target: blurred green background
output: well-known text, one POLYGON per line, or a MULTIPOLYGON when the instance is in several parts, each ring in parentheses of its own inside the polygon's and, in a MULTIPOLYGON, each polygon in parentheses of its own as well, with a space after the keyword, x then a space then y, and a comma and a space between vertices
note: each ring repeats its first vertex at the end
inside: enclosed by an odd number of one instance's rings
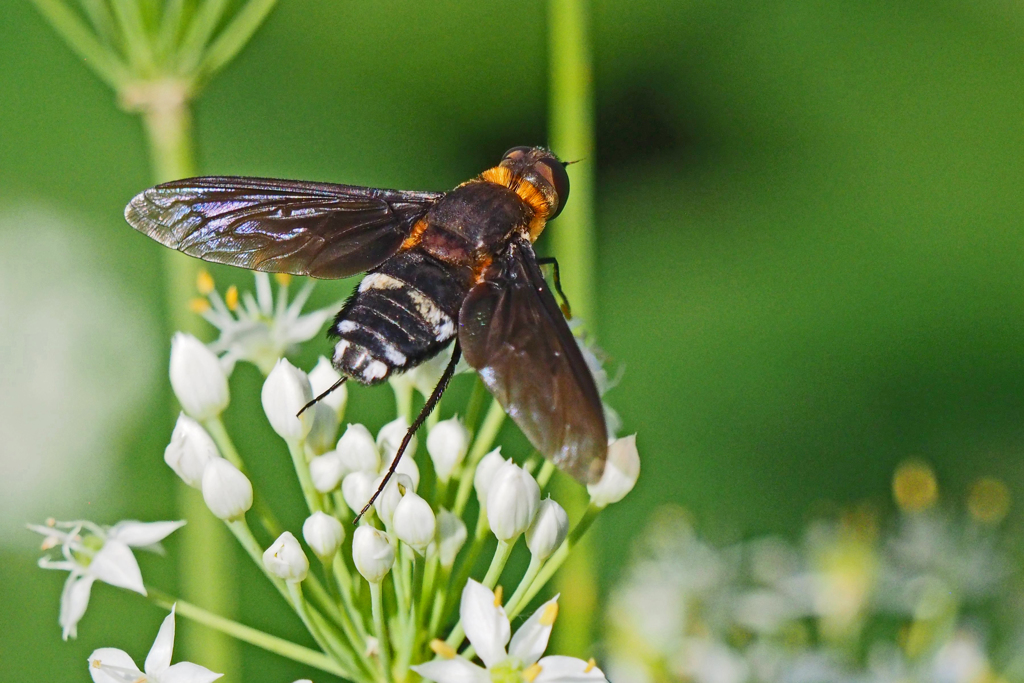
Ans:
MULTIPOLYGON (((607 398, 638 437, 644 470, 635 493, 605 514, 594 538, 602 585, 615 579, 631 539, 659 503, 675 502, 691 510, 702 527, 725 538, 774 531, 791 534, 822 502, 886 501, 892 468, 909 456, 931 461, 948 491, 961 492, 978 474, 993 474, 1021 490, 1024 443, 1024 191, 1024 6, 1007 2, 594 2, 592 18, 597 115, 596 165, 599 260, 597 340, 626 373, 607 398)), ((175 480, 160 459, 170 433, 159 246, 130 230, 120 216, 129 197, 151 184, 142 128, 24 2, 11 2, 0 22, 0 397, 0 657, 5 681, 85 681, 85 658, 94 647, 114 645, 143 656, 163 615, 139 598, 99 585, 77 641, 61 644, 56 612, 64 574, 35 569, 37 541, 21 524, 51 516, 102 521, 175 518, 175 480)), ((291 177, 413 189, 447 189, 495 163, 508 146, 546 142, 546 12, 542 3, 282 1, 250 45, 201 95, 195 107, 200 172, 291 177)), ((268 427, 231 420, 256 405, 260 376, 249 366, 236 373, 228 421, 243 449, 257 449, 268 427)), ((263 587, 241 597, 245 622, 298 638, 302 628, 263 587)), ((303 670, 246 648, 246 680, 291 681, 303 670)), ((389 390, 354 391, 348 420, 379 420, 392 404, 389 390)), ((143 572, 155 585, 174 586, 174 561, 146 557, 143 572)), ((343 298, 352 282, 319 285, 317 305, 343 298)), ((215 268, 217 282, 250 283, 248 276, 215 268)), ((264 473, 286 464, 267 456, 264 473)))

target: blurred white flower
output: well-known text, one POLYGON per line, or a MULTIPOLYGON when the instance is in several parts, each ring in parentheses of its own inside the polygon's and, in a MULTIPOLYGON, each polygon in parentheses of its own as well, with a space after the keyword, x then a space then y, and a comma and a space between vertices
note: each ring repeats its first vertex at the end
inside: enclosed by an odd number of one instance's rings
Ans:
POLYGON ((487 497, 486 513, 491 530, 499 540, 507 542, 513 540, 528 529, 535 517, 540 503, 540 489, 532 475, 511 461, 507 461, 496 472, 490 485, 487 497))
POLYGON ((308 410, 298 413, 313 397, 308 376, 282 357, 276 363, 264 382, 261 393, 262 404, 266 415, 274 431, 285 440, 296 442, 306 438, 313 425, 314 411, 308 410))
POLYGON ((309 467, 311 479, 315 488, 322 493, 327 493, 335 490, 339 485, 342 479, 348 472, 337 451, 331 450, 310 460, 309 467))
POLYGON ((321 511, 317 511, 305 520, 302 531, 304 539, 317 556, 326 561, 333 558, 345 537, 344 527, 338 519, 321 511))
POLYGON ((201 488, 203 474, 207 464, 212 460, 221 456, 213 440, 203 427, 195 420, 182 412, 180 413, 171 437, 171 441, 164 451, 164 460, 186 484, 194 488, 201 488))
POLYGON ((640 461, 634 435, 616 439, 609 444, 607 459, 602 477, 597 484, 592 484, 587 487, 593 505, 603 507, 621 500, 633 489, 639 476, 640 468, 640 461))
POLYGON ((337 443, 335 450, 348 471, 360 471, 378 473, 381 465, 381 460, 377 445, 372 435, 364 425, 356 423, 348 425, 344 433, 337 443))
POLYGON ((46 556, 39 559, 38 564, 41 568, 70 571, 62 593, 59 619, 64 640, 76 637, 78 623, 87 609, 92 585, 97 580, 146 595, 140 569, 131 548, 162 552, 159 542, 186 523, 184 521, 144 523, 133 521, 123 521, 110 527, 101 526, 88 521, 63 522, 48 520, 46 525, 28 525, 28 529, 44 535, 42 550, 60 549, 61 561, 46 556))
POLYGON ((436 543, 439 556, 439 561, 442 567, 451 568, 454 564, 458 554, 467 539, 467 528, 461 518, 443 507, 439 512, 436 519, 436 543))
POLYGON ((558 614, 557 596, 542 605, 517 631, 510 641, 511 628, 509 620, 495 593, 473 579, 469 579, 463 591, 460 606, 460 618, 467 637, 483 663, 482 667, 459 655, 442 643, 435 645, 438 659, 410 667, 424 678, 439 683, 490 683, 494 681, 526 681, 530 683, 585 683, 589 681, 606 681, 605 674, 593 663, 570 657, 554 656, 541 657, 546 649, 553 624, 558 614))
POLYGON ((144 671, 139 669, 132 658, 125 651, 115 648, 101 648, 93 651, 88 658, 89 671, 94 683, 211 683, 223 675, 209 670, 199 665, 187 662, 171 663, 175 633, 175 606, 172 606, 171 612, 164 620, 144 664, 144 671))
POLYGON ((449 419, 440 421, 429 431, 426 442, 427 451, 432 461, 436 475, 441 482, 447 482, 456 468, 461 464, 467 452, 469 445, 470 435, 468 430, 456 416, 449 419))
MULTIPOLYGON (((340 380, 341 376, 326 357, 320 356, 314 368, 308 373, 313 395, 318 396, 332 387, 340 380)), ((333 409, 340 419, 344 413, 348 397, 348 388, 346 384, 342 384, 327 395, 321 402, 333 409)))
POLYGON ((549 498, 541 502, 535 518, 533 522, 526 532, 526 544, 532 554, 538 559, 543 560, 552 554, 563 542, 568 532, 569 522, 566 511, 555 501, 549 498))
POLYGON ((199 278, 199 291, 208 298, 199 300, 196 307, 207 321, 219 330, 221 336, 209 346, 215 353, 220 354, 229 374, 236 361, 248 361, 257 366, 264 375, 269 374, 277 360, 293 350, 295 346, 316 336, 325 323, 339 309, 336 305, 304 314, 301 312, 314 286, 313 280, 308 280, 292 301, 288 302, 290 276, 281 274, 275 275, 278 285, 278 295, 274 296, 269 275, 257 271, 255 278, 256 296, 247 291, 240 296, 235 287, 228 288, 223 299, 214 288, 212 278, 204 272, 199 278))
POLYGON ((248 477, 227 460, 222 458, 216 458, 207 465, 203 474, 202 487, 203 498, 208 507, 216 517, 228 521, 241 518, 253 504, 253 487, 248 477))
POLYGON ((479 503, 482 510, 486 510, 487 500, 491 485, 496 473, 507 461, 501 454, 500 446, 483 456, 478 464, 474 476, 473 485, 479 503))
MULTIPOLYGON (((382 457, 380 472, 385 472, 390 466, 410 426, 404 417, 399 417, 383 426, 377 436, 376 443, 382 457)), ((413 490, 417 489, 420 478, 419 470, 414 458, 418 445, 417 437, 413 435, 397 467, 396 472, 408 475, 413 480, 413 490)))
POLYGON ((190 334, 179 332, 172 337, 169 372, 172 388, 185 413, 199 421, 204 421, 218 416, 228 406, 230 399, 227 376, 217 356, 201 342, 190 334))

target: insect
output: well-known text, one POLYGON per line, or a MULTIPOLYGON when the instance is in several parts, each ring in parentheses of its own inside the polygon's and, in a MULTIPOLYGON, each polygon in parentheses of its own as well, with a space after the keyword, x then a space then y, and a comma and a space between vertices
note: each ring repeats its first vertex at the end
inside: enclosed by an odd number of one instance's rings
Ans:
POLYGON ((506 152, 498 165, 446 193, 397 191, 335 184, 242 177, 200 177, 164 183, 136 195, 124 210, 129 225, 168 247, 204 260, 256 270, 324 278, 342 278, 368 271, 333 323, 329 335, 337 339, 332 362, 343 378, 314 403, 349 378, 366 385, 380 384, 392 374, 413 368, 454 343, 453 354, 438 384, 406 434, 386 476, 363 513, 384 487, 417 429, 435 407, 453 375, 461 354, 538 451, 581 482, 596 482, 603 470, 607 449, 607 434, 601 401, 594 380, 542 272, 539 261, 532 246, 549 221, 559 215, 570 193, 566 165, 543 147, 514 147, 506 152))

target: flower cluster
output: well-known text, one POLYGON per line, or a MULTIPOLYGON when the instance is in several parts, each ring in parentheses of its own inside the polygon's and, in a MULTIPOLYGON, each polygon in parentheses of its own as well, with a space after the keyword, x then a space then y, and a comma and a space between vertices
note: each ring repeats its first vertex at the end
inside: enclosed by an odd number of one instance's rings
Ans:
MULTIPOLYGON (((442 416, 443 406, 428 420, 425 435, 413 439, 391 478, 351 534, 346 533, 385 478, 406 433, 414 403, 430 394, 447 359, 431 362, 391 380, 398 416, 375 431, 362 424, 342 424, 348 400, 343 386, 304 411, 311 399, 335 385, 341 377, 324 357, 307 373, 282 357, 289 347, 314 335, 326 318, 322 313, 300 314, 308 287, 289 305, 285 280, 275 303, 267 276, 257 274, 257 295, 240 295, 232 288, 222 298, 204 273, 198 282, 206 304, 196 306, 221 332, 220 340, 208 346, 181 332, 171 341, 170 380, 182 409, 163 458, 185 484, 200 490, 210 512, 221 520, 305 624, 319 651, 259 633, 152 590, 155 602, 249 642, 358 683, 402 683, 418 675, 440 683, 496 680, 541 682, 606 680, 594 661, 543 655, 558 610, 556 597, 543 604, 512 637, 509 623, 536 597, 603 508, 622 499, 633 488, 640 471, 634 436, 611 441, 604 478, 589 488, 591 505, 574 524, 559 503, 545 493, 555 468, 535 453, 517 462, 494 443, 506 414, 495 401, 481 418, 481 382, 462 415, 442 416), (287 451, 309 513, 292 531, 281 524, 253 482, 220 416, 230 406, 229 374, 237 360, 251 361, 266 373, 260 397, 265 417, 287 451), (517 580, 504 570, 516 549, 529 555, 529 567, 517 580), (473 578, 478 558, 494 547, 485 575, 473 578), (506 601, 501 581, 516 586, 506 601)), ((128 546, 150 546, 182 523, 123 524, 107 529, 83 522, 32 528, 47 535, 46 547, 62 547, 63 561, 45 559, 41 565, 72 571, 60 618, 67 638, 86 609, 80 594, 96 579, 147 594, 128 546), (108 570, 115 559, 122 564, 120 574, 108 570)), ((164 624, 143 672, 120 650, 99 650, 90 658, 94 680, 171 680, 171 671, 195 666, 169 665, 174 614, 164 624)), ((195 667, 187 680, 212 680, 217 674, 195 667)))
POLYGON ((607 640, 610 676, 617 683, 650 683, 654 681, 693 681, 697 683, 756 683, 782 681, 813 681, 817 683, 861 683, 908 682, 973 683, 1022 679, 1024 624, 1020 608, 1024 600, 1017 552, 998 531, 1009 506, 1009 492, 1002 483, 985 477, 973 485, 965 514, 938 509, 938 486, 931 469, 920 463, 909 463, 896 470, 893 490, 900 514, 884 529, 870 508, 860 507, 835 520, 818 520, 808 527, 801 544, 794 545, 773 536, 717 548, 699 538, 683 513, 666 508, 641 542, 639 555, 609 603, 607 640))

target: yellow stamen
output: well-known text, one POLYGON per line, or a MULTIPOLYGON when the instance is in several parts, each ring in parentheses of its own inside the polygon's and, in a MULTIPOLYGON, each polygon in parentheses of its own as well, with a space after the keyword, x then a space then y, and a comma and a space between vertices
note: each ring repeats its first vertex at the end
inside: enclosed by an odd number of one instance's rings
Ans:
POLYGON ((199 314, 201 314, 209 310, 212 307, 207 299, 198 297, 194 297, 189 302, 189 307, 192 312, 199 314))
POLYGON ((98 659, 92 659, 90 663, 93 668, 97 669, 101 668, 102 664, 101 660, 97 658, 98 659))
POLYGON ((283 273, 276 273, 274 276, 277 283, 281 286, 288 286, 292 278, 291 274, 283 273))
POLYGON ((535 663, 522 672, 523 679, 528 683, 532 683, 542 671, 542 667, 537 663, 535 663))
POLYGON ((45 525, 49 527, 55 527, 56 523, 56 519, 52 517, 48 517, 45 521, 45 525))
POLYGON ((546 606, 539 620, 540 625, 545 626, 552 626, 558 615, 559 607, 557 602, 553 602, 546 606))
POLYGON ((60 543, 59 539, 55 536, 49 536, 45 538, 41 544, 40 549, 44 551, 51 549, 59 545, 60 543))
POLYGON ((592 656, 588 661, 585 670, 584 668, 584 673, 588 673, 592 671, 596 666, 596 661, 592 656))
POLYGON ((495 588, 494 595, 495 595, 494 604, 495 607, 502 607, 503 589, 500 585, 495 588))
POLYGON ((928 509, 936 502, 938 495, 938 487, 934 473, 928 465, 920 462, 906 462, 897 469, 893 478, 893 492, 895 500, 901 509, 907 512, 918 512, 928 509))
POLYGON ((445 659, 454 659, 457 655, 456 650, 442 640, 435 638, 429 644, 430 649, 439 656, 445 659))
POLYGON ((214 290, 215 284, 213 279, 207 270, 201 270, 197 276, 196 286, 200 294, 205 296, 209 294, 214 290))
POLYGON ((972 517, 982 523, 995 524, 1001 521, 1009 511, 1011 499, 1009 489, 1004 483, 997 479, 989 477, 983 477, 974 482, 970 489, 967 505, 968 510, 972 517))
POLYGON ((239 295, 237 287, 235 285, 231 285, 225 293, 225 302, 229 310, 234 311, 237 309, 239 301, 239 295))

